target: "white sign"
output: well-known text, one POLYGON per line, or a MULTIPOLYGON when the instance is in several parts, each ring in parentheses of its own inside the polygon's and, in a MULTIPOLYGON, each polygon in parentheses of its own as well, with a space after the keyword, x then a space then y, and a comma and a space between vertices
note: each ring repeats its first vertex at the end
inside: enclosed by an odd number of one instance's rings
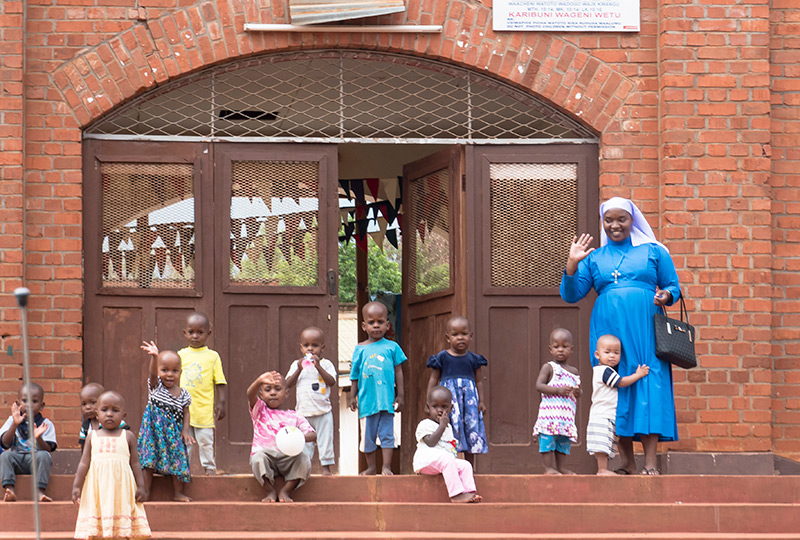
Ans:
POLYGON ((640 28, 639 0, 493 0, 493 30, 498 31, 510 30, 523 31, 623 32, 638 32, 640 28))

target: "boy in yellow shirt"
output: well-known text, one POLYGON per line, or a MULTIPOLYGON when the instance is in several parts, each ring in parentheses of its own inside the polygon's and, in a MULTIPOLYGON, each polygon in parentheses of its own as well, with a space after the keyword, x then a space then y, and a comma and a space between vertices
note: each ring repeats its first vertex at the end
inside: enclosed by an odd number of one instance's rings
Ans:
MULTIPOLYGON (((200 462, 206 473, 210 475, 216 474, 216 468, 214 452, 214 433, 215 421, 224 418, 226 412, 227 386, 219 354, 205 345, 211 332, 209 319, 204 313, 194 312, 187 317, 184 335, 188 342, 188 346, 178 351, 182 366, 180 386, 188 391, 192 398, 190 406, 190 419, 191 433, 195 440, 199 451, 200 462)), ((190 461, 195 444, 188 447, 190 461)))

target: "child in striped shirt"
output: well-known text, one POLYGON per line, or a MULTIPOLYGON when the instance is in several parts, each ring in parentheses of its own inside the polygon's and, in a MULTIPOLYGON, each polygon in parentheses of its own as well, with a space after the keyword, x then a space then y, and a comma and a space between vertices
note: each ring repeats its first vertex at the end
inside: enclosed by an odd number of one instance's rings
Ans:
POLYGON ((627 470, 621 469, 615 472, 608 469, 608 459, 616 455, 617 436, 615 432, 618 388, 630 386, 647 375, 649 371, 648 365, 639 365, 634 373, 625 377, 620 377, 616 370, 621 358, 621 341, 616 337, 607 333, 598 339, 595 354, 598 364, 593 369, 593 384, 592 403, 587 428, 587 451, 596 458, 598 466, 598 475, 628 474, 627 470))

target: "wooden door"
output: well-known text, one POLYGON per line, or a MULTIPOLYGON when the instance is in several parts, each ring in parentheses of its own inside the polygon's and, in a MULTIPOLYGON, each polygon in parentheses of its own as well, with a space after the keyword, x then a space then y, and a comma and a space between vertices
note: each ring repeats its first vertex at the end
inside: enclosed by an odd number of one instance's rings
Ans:
POLYGON ((464 243, 464 194, 462 189, 463 151, 462 147, 452 147, 406 165, 403 172, 403 200, 402 291, 402 347, 408 358, 405 371, 405 407, 402 420, 401 471, 411 472, 411 462, 416 445, 414 434, 416 425, 424 416, 425 393, 430 374, 426 366, 428 357, 445 347, 444 335, 446 322, 452 315, 465 315, 466 277, 464 243))
POLYGON ((588 298, 577 304, 567 304, 559 297, 559 286, 572 235, 586 231, 598 237, 597 149, 595 145, 562 145, 499 147, 471 147, 467 149, 468 245, 470 277, 468 281, 469 317, 474 323, 474 347, 488 358, 488 382, 484 383, 488 405, 486 427, 489 440, 489 453, 478 458, 477 467, 481 473, 537 473, 544 470, 536 441, 531 435, 540 400, 535 384, 541 365, 549 360, 548 339, 553 328, 564 327, 573 333, 575 347, 570 362, 579 368, 584 393, 580 400, 577 421, 580 442, 573 447, 567 463, 575 472, 595 472, 594 460, 585 451, 585 431, 591 397, 591 368, 588 344, 590 311, 593 299, 588 298))
POLYGON ((149 357, 139 348, 143 340, 156 340, 161 348, 177 350, 185 346, 182 331, 187 314, 195 310, 210 313, 213 305, 212 237, 213 223, 208 145, 203 143, 164 143, 87 140, 84 144, 84 274, 85 282, 84 337, 84 382, 98 382, 125 395, 127 410, 126 421, 138 430, 147 397, 146 381, 149 357))
MULTIPOLYGON (((215 302, 216 344, 225 364, 229 396, 229 416, 217 426, 217 447, 220 467, 226 471, 247 472, 252 435, 252 427, 248 412, 246 389, 257 376, 266 371, 275 370, 285 375, 292 361, 300 357, 299 334, 308 326, 319 326, 326 334, 325 355, 336 364, 338 309, 337 289, 338 261, 336 248, 338 239, 337 151, 334 145, 224 144, 214 145, 215 181, 217 212, 215 302)), ((338 410, 337 392, 332 392, 333 411, 338 410)), ((294 408, 294 391, 287 406, 294 408)), ((338 432, 338 417, 334 426, 338 432)))

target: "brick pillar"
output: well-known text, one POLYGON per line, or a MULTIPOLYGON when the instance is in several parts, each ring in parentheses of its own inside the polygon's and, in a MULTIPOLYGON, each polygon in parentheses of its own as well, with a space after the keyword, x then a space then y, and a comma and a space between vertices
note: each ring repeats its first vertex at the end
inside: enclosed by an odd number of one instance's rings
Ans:
POLYGON ((15 399, 22 375, 21 361, 22 349, 20 339, 20 315, 15 299, 12 294, 14 288, 22 284, 23 232, 23 184, 23 157, 22 144, 23 122, 22 114, 23 92, 23 14, 22 2, 8 0, 0 3, 0 273, 4 285, 0 293, 0 387, 0 403, 4 408, 15 399), (9 345, 14 348, 13 358, 7 355, 9 345))
POLYGON ((699 327, 700 368, 690 371, 675 369, 677 411, 681 441, 673 448, 706 451, 768 451, 771 447, 771 267, 770 157, 769 4, 756 0, 738 2, 661 0, 659 45, 662 215, 662 235, 668 242, 692 311, 691 322, 699 327))
POLYGON ((771 7, 770 73, 773 93, 771 113, 772 123, 772 171, 771 182, 773 193, 773 281, 775 288, 773 307, 773 340, 772 355, 774 360, 773 413, 773 448, 776 453, 796 460, 800 459, 800 319, 797 315, 800 311, 800 217, 800 133, 800 13, 794 0, 772 0, 771 7))

